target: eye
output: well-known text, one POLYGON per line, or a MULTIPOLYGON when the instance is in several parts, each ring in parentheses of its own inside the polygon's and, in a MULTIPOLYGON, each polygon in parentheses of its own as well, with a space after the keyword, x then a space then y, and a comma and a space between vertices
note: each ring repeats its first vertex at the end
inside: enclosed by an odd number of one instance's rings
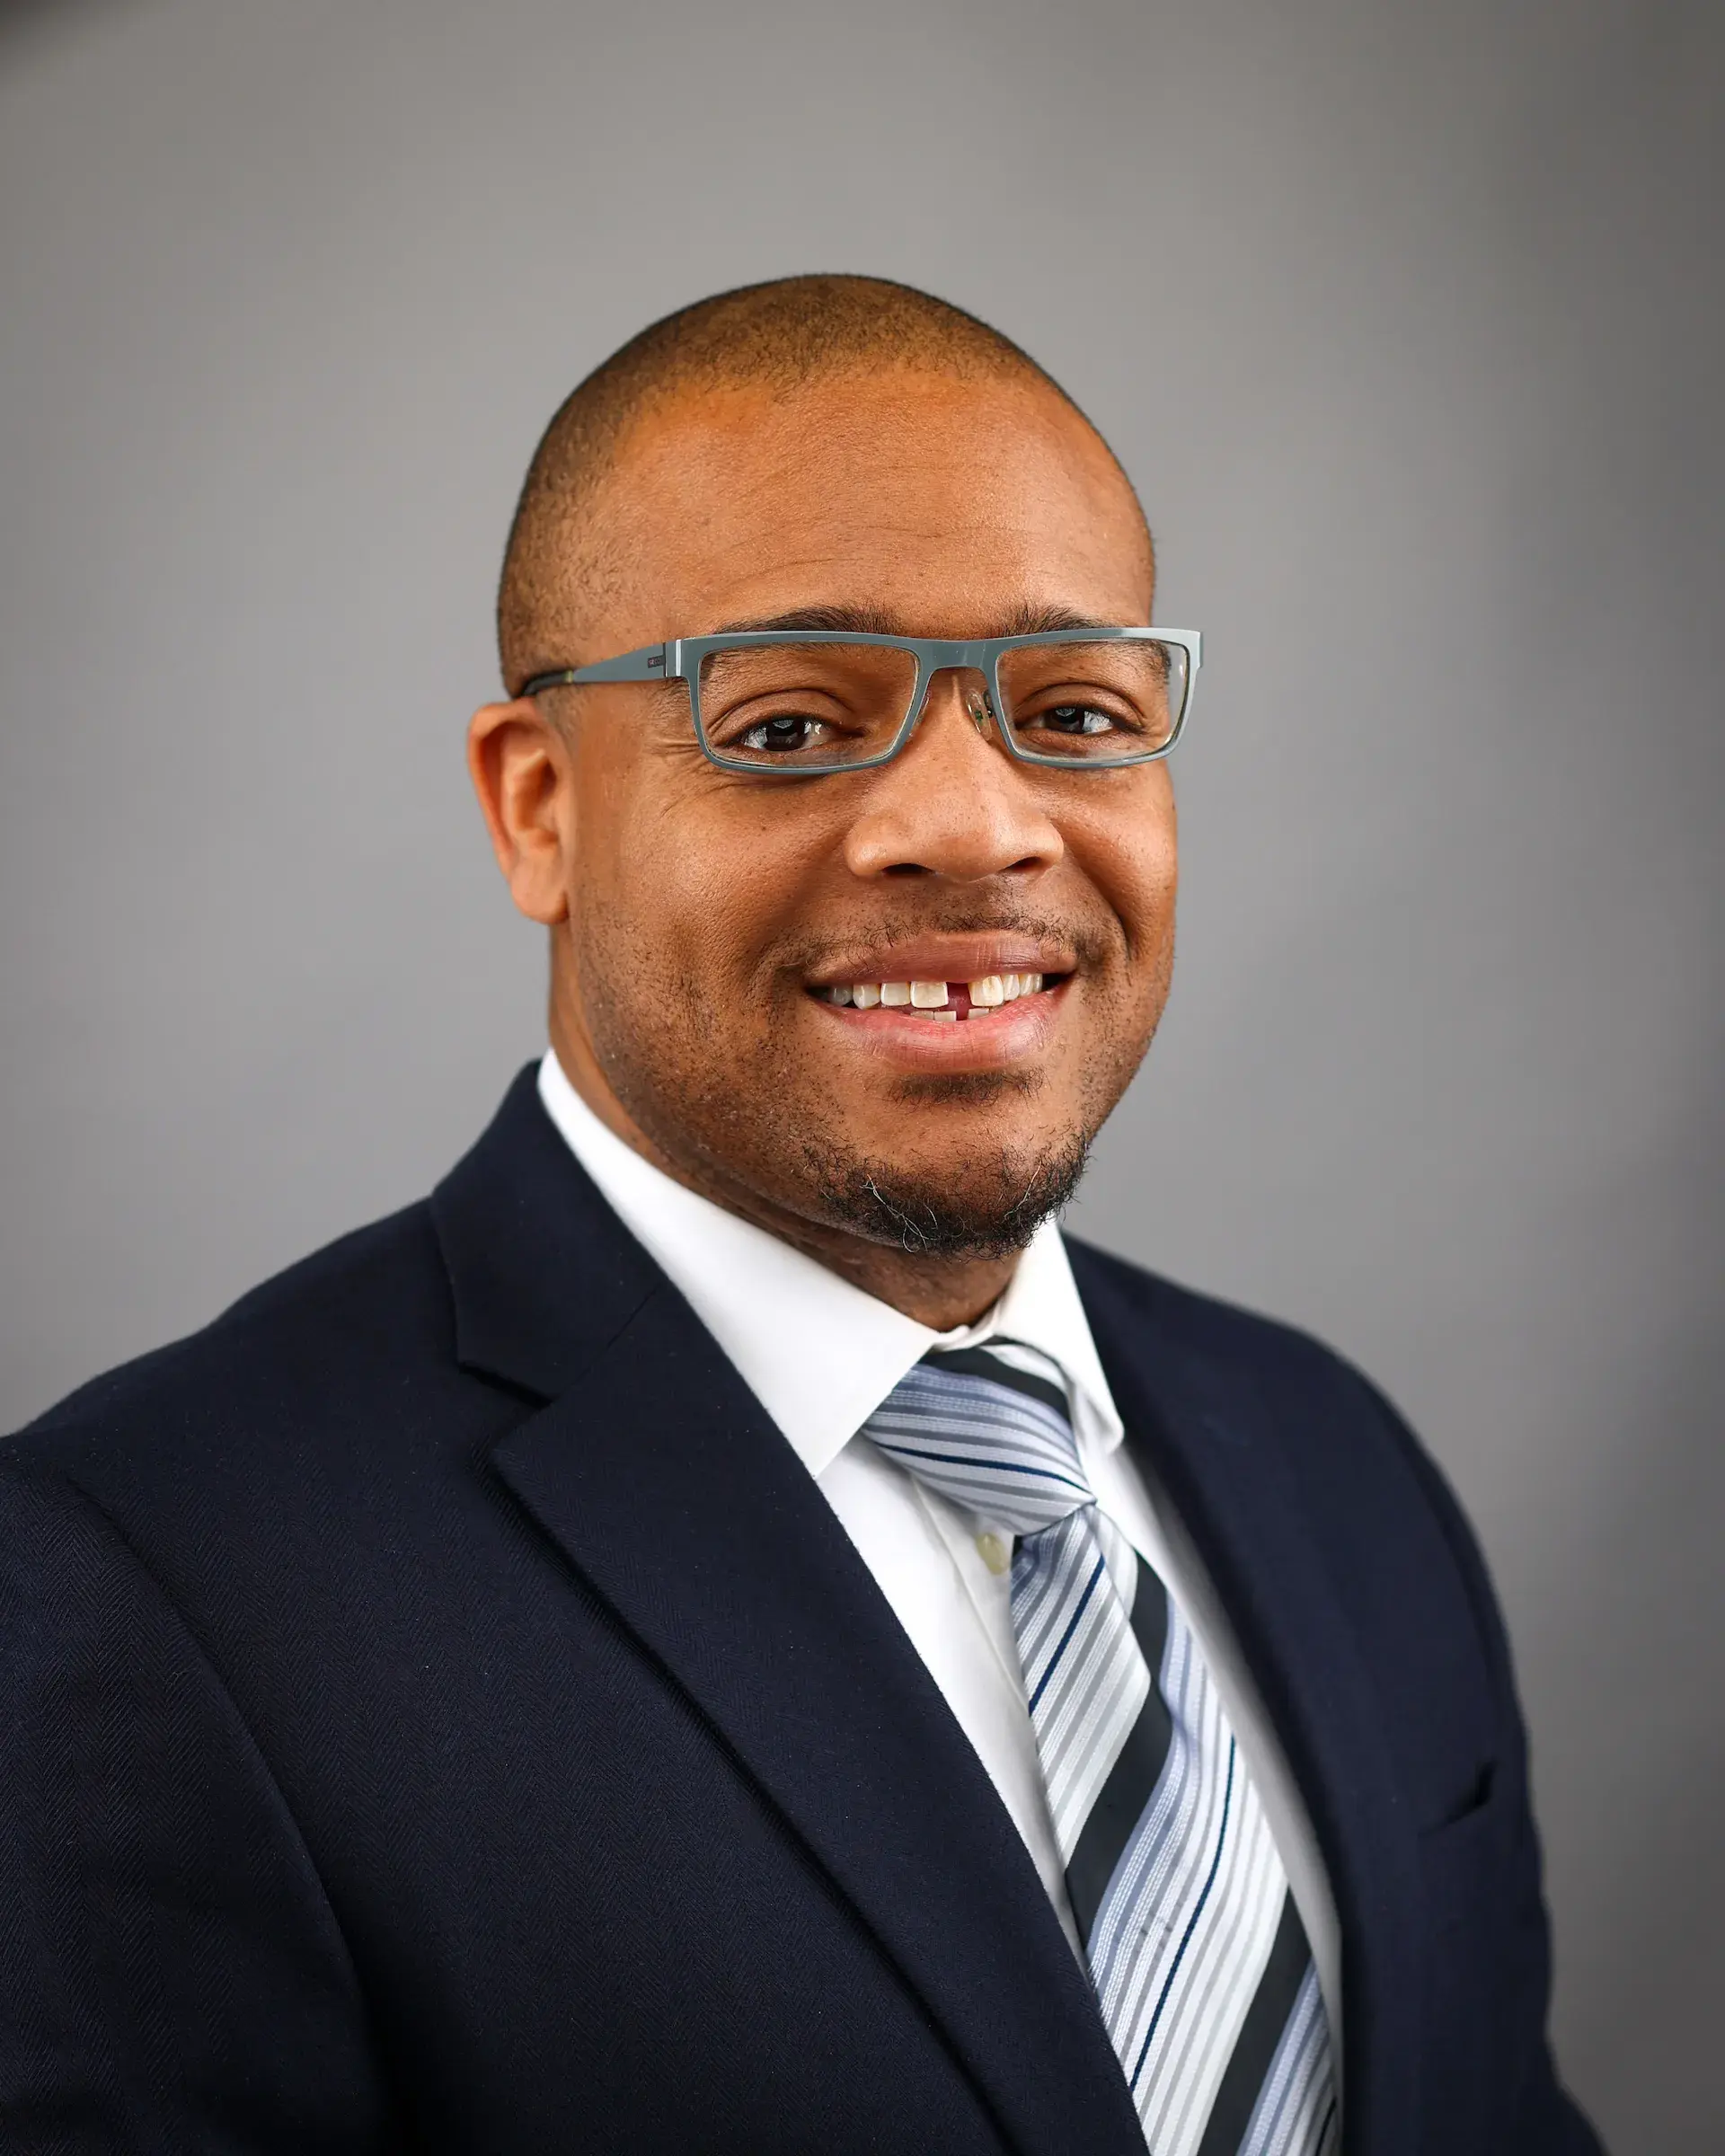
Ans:
POLYGON ((1093 705, 1070 703, 1055 706, 1038 715, 1031 724, 1064 735, 1091 737, 1116 730, 1116 721, 1110 713, 1093 705))
POLYGON ((805 714, 782 714, 752 725, 737 736, 731 747, 752 754, 795 753, 827 741, 832 729, 825 721, 805 714))

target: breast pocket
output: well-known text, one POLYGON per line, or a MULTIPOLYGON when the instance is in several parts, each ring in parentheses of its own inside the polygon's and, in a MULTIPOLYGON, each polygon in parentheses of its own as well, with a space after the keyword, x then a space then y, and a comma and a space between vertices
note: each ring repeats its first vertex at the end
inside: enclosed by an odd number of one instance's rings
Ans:
POLYGON ((1493 1870, 1500 1876, 1507 1858, 1508 1809, 1498 1801, 1496 1768, 1487 1765, 1473 1779, 1461 1803, 1451 1816, 1421 1831, 1418 1838, 1428 1916, 1439 1930, 1447 1931, 1490 1913, 1493 1870))
POLYGON ((1509 1807, 1500 1801, 1487 1774, 1477 1799, 1455 1816, 1420 1834, 1419 1850, 1426 1922, 1423 1942, 1424 1996, 1422 2063, 1427 2090, 1424 2115, 1440 2138, 1431 2144, 1433 2156, 1451 2156, 1462 2149, 1481 2156, 1499 2147, 1496 2107, 1503 2101, 1506 2016, 1495 1940, 1499 1934, 1508 1855, 1509 1807))

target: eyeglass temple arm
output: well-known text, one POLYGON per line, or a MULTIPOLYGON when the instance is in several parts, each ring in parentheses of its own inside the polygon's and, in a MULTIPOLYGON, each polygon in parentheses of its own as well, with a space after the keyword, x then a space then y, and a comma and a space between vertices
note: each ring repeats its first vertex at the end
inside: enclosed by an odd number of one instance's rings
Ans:
POLYGON ((604 683, 658 680, 675 676, 678 669, 675 644, 658 643, 576 669, 562 669, 531 677, 523 686, 521 695, 528 696, 548 687, 604 683))

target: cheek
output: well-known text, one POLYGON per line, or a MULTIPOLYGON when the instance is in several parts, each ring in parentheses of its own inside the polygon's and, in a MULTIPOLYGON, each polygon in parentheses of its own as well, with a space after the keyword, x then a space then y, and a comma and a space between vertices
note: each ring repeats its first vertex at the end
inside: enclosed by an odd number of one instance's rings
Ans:
POLYGON ((1093 810, 1067 827, 1067 841, 1075 861, 1118 919, 1125 933, 1130 964, 1137 968, 1163 965, 1172 941, 1178 879, 1177 828, 1172 793, 1164 767, 1158 764, 1141 773, 1146 783, 1093 810))
POLYGON ((743 993, 758 985, 760 971, 797 913, 801 895, 812 874, 812 848, 799 837, 796 822, 755 795, 716 793, 703 767, 692 782, 643 783, 640 773, 613 794, 602 829, 592 832, 577 875, 586 885, 585 904, 602 912, 592 923, 596 941, 629 955, 639 981, 653 991, 690 999, 704 1014, 729 1009, 743 1015, 743 993))

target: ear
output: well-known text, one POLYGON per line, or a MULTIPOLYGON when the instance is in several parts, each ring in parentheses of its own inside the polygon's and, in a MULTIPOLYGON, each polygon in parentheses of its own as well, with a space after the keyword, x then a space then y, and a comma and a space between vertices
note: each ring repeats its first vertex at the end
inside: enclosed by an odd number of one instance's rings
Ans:
POLYGON ((549 927, 567 919, 569 878, 574 839, 574 790, 568 743, 532 701, 520 699, 482 707, 470 721, 467 747, 469 770, 497 858, 518 908, 532 921, 549 927))

